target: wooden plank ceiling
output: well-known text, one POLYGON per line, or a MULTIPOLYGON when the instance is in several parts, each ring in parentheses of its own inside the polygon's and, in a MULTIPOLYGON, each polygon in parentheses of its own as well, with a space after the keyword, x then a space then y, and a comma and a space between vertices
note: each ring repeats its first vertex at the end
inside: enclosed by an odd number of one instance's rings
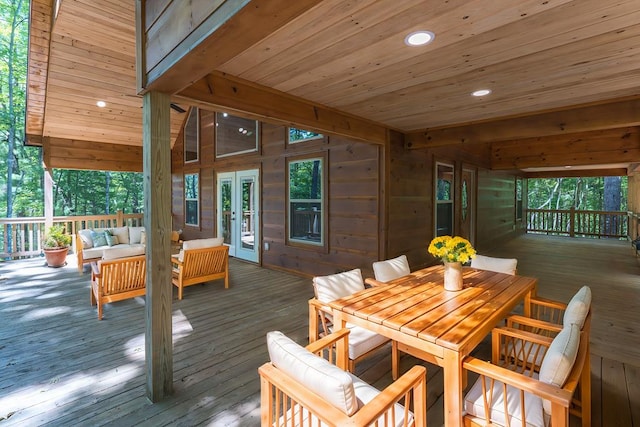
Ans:
MULTIPOLYGON (((112 144, 142 147, 142 98, 137 93, 135 66, 135 3, 130 1, 112 0, 66 0, 61 2, 58 13, 51 28, 53 8, 51 0, 31 0, 31 21, 29 79, 26 126, 29 143, 36 145, 50 145, 52 150, 45 149, 45 159, 50 160, 54 167, 124 170, 141 170, 142 158, 134 160, 137 152, 126 147, 114 148, 112 144), (99 100, 107 105, 101 108, 96 105, 99 100)), ((171 135, 175 141, 185 115, 172 111, 171 135)))
MULTIPOLYGON (((232 78, 230 85, 242 84, 279 97, 264 96, 245 108, 248 114, 279 119, 273 100, 294 99, 359 118, 376 126, 401 131, 411 148, 464 143, 494 143, 494 150, 501 148, 496 141, 518 141, 554 135, 571 134, 573 140, 582 133, 618 129, 600 134, 605 145, 621 138, 637 150, 612 162, 618 153, 609 153, 605 165, 596 154, 574 161, 590 167, 617 167, 635 162, 640 143, 636 126, 640 125, 640 3, 636 0, 603 1, 599 0, 427 0, 361 1, 324 0, 249 46, 237 46, 238 53, 221 61, 198 52, 198 71, 210 60, 209 76, 171 73, 171 82, 156 81, 185 103, 226 104, 241 112, 242 106, 204 94, 196 80, 232 78), (436 39, 426 47, 406 47, 405 36, 415 30, 430 30, 436 39), (487 97, 471 97, 472 90, 492 89, 487 97)), ((44 116, 39 133, 36 72, 30 71, 35 97, 27 125, 31 135, 133 145, 141 145, 140 99, 135 92, 135 32, 133 2, 126 0, 64 0, 52 31, 44 116), (101 111, 94 104, 103 98, 109 106, 101 111)), ((530 157, 524 162, 502 155, 496 168, 561 167, 563 155, 554 163, 530 157)), ((217 43, 234 43, 238 38, 231 19, 231 24, 216 35, 217 43)), ((172 134, 175 138, 184 115, 172 114, 172 134)), ((548 141, 546 149, 564 141, 557 137, 548 141)), ((256 25, 265 18, 255 6, 256 25)), ((35 7, 50 0, 32 0, 35 7)))

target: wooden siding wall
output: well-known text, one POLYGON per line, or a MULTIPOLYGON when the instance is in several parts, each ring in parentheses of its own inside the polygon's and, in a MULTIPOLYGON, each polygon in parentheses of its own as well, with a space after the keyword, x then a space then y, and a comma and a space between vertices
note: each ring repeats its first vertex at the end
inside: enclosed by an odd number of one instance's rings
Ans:
POLYGON ((477 242, 476 247, 477 251, 489 250, 522 233, 522 228, 516 228, 515 215, 515 175, 505 172, 499 173, 480 168, 478 172, 477 242))
MULTIPOLYGON (((515 204, 514 197, 515 177, 507 172, 494 173, 488 170, 490 148, 486 145, 444 147, 428 150, 410 150, 405 148, 402 135, 391 130, 388 145, 370 144, 337 136, 290 145, 286 144, 286 127, 276 124, 260 123, 260 151, 216 160, 214 154, 214 112, 200 110, 200 153, 198 162, 183 164, 183 142, 180 136, 175 143, 172 160, 174 229, 183 229, 182 239, 190 239, 216 236, 216 173, 259 168, 261 187, 261 241, 258 242, 262 266, 313 275, 325 275, 360 267, 365 276, 372 276, 371 262, 406 254, 413 270, 435 262, 426 249, 433 236, 433 166, 437 160, 455 165, 457 193, 463 167, 481 168, 478 174, 477 247, 490 248, 513 235, 515 204), (322 155, 326 160, 325 170, 328 175, 327 202, 327 250, 286 245, 287 158, 296 159, 322 155), (183 176, 187 173, 200 173, 200 227, 184 226, 183 176), (269 243, 269 250, 263 250, 265 241, 269 243)), ((456 212, 460 212, 460 198, 456 196, 456 212)))

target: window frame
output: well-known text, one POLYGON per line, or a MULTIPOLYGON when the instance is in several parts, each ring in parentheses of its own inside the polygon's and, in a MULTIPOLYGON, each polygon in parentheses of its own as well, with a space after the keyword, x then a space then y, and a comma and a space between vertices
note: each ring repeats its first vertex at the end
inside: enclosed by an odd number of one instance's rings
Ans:
POLYGON ((450 218, 450 231, 449 235, 453 236, 455 233, 456 224, 455 223, 456 216, 455 211, 456 189, 456 173, 455 164, 442 161, 436 161, 434 165, 434 174, 433 195, 434 201, 433 222, 434 226, 433 227, 434 237, 442 236, 448 234, 438 234, 438 208, 440 205, 449 204, 451 213, 450 218), (450 184, 450 198, 447 200, 439 200, 438 195, 439 171, 439 166, 450 168, 452 178, 450 184))
POLYGON ((200 187, 199 172, 192 172, 188 173, 185 173, 183 177, 184 181, 184 222, 185 226, 196 227, 200 227, 200 187), (196 189, 197 194, 195 198, 191 197, 188 197, 187 179, 191 176, 195 176, 197 180, 196 189), (195 201, 196 205, 196 223, 190 223, 188 213, 188 202, 192 202, 195 201))
POLYGON ((199 162, 200 146, 200 118, 199 109, 196 107, 192 107, 186 120, 183 133, 183 156, 184 164, 191 164, 199 162), (195 149, 196 157, 195 159, 187 160, 187 145, 188 147, 187 138, 187 127, 192 117, 192 114, 195 114, 196 123, 195 124, 196 129, 195 142, 195 149))
POLYGON ((515 222, 519 223, 523 221, 524 209, 524 181, 523 177, 515 176, 514 191, 514 214, 515 222), (520 191, 518 191, 518 187, 520 187, 520 191))
MULTIPOLYGON (((328 247, 327 243, 328 239, 328 196, 327 191, 328 187, 327 158, 326 153, 316 153, 304 155, 287 157, 286 161, 286 213, 285 217, 286 237, 286 245, 301 248, 318 251, 326 252, 328 247), (312 241, 291 237, 291 227, 292 223, 291 214, 291 203, 303 203, 303 200, 319 200, 320 206, 320 216, 319 223, 321 228, 320 233, 320 242, 312 241), (291 164, 316 160, 320 160, 320 171, 321 175, 320 180, 320 199, 293 199, 297 201, 292 202, 290 180, 291 182, 291 164)), ((319 203, 317 202, 308 202, 311 203, 319 203)))

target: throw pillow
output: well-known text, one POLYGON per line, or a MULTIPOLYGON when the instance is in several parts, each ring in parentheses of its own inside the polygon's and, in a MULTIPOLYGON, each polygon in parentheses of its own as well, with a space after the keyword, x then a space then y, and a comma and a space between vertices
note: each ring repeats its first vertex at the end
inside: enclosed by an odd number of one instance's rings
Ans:
POLYGON ((107 242, 106 240, 105 233, 103 232, 99 232, 91 231, 91 238, 93 242, 93 247, 106 246, 107 246, 107 242))
POLYGON ((107 243, 109 247, 119 244, 119 240, 117 236, 113 235, 108 231, 108 230, 104 232, 105 238, 107 243))

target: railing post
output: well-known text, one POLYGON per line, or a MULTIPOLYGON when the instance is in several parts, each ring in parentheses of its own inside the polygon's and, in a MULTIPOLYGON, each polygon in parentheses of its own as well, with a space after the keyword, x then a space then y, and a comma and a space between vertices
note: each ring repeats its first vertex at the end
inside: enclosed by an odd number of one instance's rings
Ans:
POLYGON ((571 207, 570 212, 570 237, 575 237, 575 207, 571 207))
POLYGON ((123 212, 122 210, 118 210, 116 215, 116 219, 117 227, 121 227, 127 225, 125 224, 124 223, 124 217, 123 212))

